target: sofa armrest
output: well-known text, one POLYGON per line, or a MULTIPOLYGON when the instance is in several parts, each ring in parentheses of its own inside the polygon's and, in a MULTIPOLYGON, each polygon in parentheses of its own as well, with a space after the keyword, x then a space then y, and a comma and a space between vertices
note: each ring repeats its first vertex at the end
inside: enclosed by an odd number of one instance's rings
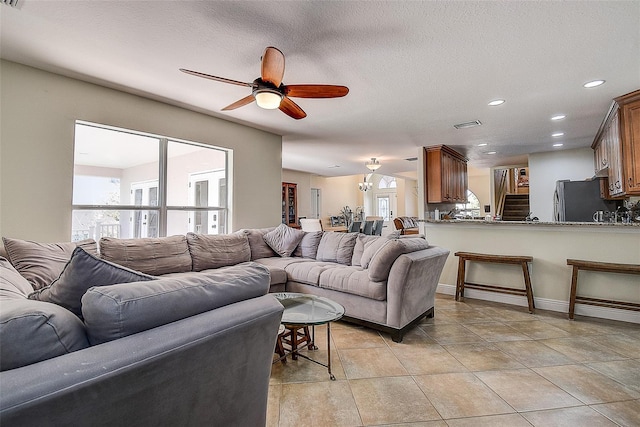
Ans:
POLYGON ((387 324, 392 327, 401 328, 414 320, 434 305, 435 294, 440 276, 450 251, 436 246, 431 246, 426 249, 402 255, 397 258, 390 271, 387 287, 387 324))
POLYGON ((41 426, 84 425, 265 425, 269 379, 274 348, 283 307, 271 294, 239 302, 129 336, 34 364, 0 373, 2 396, 0 400, 0 425, 37 425, 41 426))

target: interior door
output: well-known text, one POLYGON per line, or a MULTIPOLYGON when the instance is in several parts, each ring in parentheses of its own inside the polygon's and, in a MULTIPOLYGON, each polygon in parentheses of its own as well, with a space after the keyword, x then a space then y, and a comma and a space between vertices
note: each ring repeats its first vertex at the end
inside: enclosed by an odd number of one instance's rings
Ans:
POLYGON ((394 212, 396 212, 396 197, 395 193, 393 194, 380 194, 376 195, 376 215, 382 217, 384 222, 383 225, 388 230, 393 230, 394 228, 393 224, 394 212))

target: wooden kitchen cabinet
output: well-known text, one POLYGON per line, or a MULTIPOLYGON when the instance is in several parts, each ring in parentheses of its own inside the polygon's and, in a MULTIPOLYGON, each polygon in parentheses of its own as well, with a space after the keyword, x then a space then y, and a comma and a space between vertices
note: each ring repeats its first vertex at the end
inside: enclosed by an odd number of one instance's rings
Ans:
POLYGON ((632 93, 636 95, 629 98, 627 102, 622 105, 621 110, 620 124, 622 144, 622 150, 626 193, 629 195, 640 195, 640 90, 632 93))
POLYGON ((607 182, 604 187, 602 193, 603 198, 618 198, 630 195, 640 195, 640 90, 615 98, 593 142, 595 171, 598 176, 607 176, 607 182))
POLYGON ((425 186, 427 203, 461 203, 466 201, 466 196, 468 184, 467 175, 467 159, 461 154, 451 148, 444 145, 429 147, 425 147, 425 175, 426 179, 425 186))
POLYGON ((294 228, 299 228, 298 222, 297 205, 297 184, 282 182, 282 223, 294 228))

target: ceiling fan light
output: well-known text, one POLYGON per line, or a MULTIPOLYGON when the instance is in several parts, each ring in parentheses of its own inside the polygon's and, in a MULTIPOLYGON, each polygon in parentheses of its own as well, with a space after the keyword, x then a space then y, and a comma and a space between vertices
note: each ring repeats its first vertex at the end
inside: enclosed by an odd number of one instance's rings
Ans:
POLYGON ((282 95, 274 91, 264 90, 255 93, 255 98, 258 106, 264 109, 275 109, 279 108, 282 99, 282 95))

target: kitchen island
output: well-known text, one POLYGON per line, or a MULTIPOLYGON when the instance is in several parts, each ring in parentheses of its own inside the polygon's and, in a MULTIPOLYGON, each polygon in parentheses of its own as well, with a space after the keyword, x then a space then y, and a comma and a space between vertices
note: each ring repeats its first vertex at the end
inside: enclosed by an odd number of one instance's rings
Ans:
MULTIPOLYGON (((578 259, 602 262, 640 264, 640 223, 628 223, 525 222, 470 220, 422 220, 420 226, 430 244, 441 246, 451 251, 441 276, 438 292, 454 295, 455 291, 458 261, 453 254, 458 251, 503 255, 533 256, 530 271, 536 308, 568 313, 572 269, 567 264, 567 259, 578 259)), ((640 303, 640 286, 638 276, 610 273, 586 272, 580 275, 580 292, 591 297, 640 303)), ((514 287, 523 287, 521 270, 516 268, 506 268, 502 265, 475 263, 467 270, 467 281, 514 287)), ((576 305, 576 314, 640 323, 640 312, 592 306, 576 305)), ((527 306, 526 297, 500 294, 471 289, 465 294, 470 298, 475 298, 527 306)))

